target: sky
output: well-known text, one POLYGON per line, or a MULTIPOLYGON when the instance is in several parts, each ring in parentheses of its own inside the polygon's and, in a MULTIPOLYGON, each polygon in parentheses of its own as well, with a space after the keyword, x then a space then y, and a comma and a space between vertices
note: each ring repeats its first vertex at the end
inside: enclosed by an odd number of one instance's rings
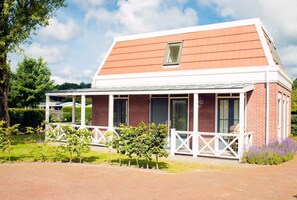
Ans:
POLYGON ((9 55, 10 64, 13 71, 17 68, 17 63, 22 61, 24 55, 35 58, 42 57, 47 63, 51 71, 53 80, 58 84, 68 82, 81 83, 79 82, 92 83, 92 78, 113 41, 114 37, 157 31, 230 21, 254 18, 260 18, 272 36, 278 52, 285 68, 291 78, 297 78, 297 0, 66 0, 68 6, 59 10, 56 16, 49 20, 49 26, 38 29, 34 35, 32 35, 30 44, 26 44, 22 45, 23 52, 18 54, 14 53, 9 55))

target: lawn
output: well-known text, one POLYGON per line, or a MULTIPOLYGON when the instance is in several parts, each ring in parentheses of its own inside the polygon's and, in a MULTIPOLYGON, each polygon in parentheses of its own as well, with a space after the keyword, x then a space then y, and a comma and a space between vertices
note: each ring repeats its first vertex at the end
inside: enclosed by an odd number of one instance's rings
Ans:
MULTIPOLYGON (((54 151, 57 151, 57 146, 53 144, 47 144, 43 143, 44 139, 44 135, 31 134, 29 135, 12 135, 12 141, 11 162, 40 162, 43 160, 46 162, 69 162, 68 155, 62 154, 58 158, 54 151)), ((190 171, 199 169, 200 170, 217 170, 228 169, 231 167, 205 164, 172 161, 164 160, 160 160, 159 166, 161 170, 174 173, 190 171)), ((98 151, 90 150, 89 152, 83 154, 83 163, 98 164, 106 164, 115 165, 119 166, 119 155, 115 153, 107 153, 98 151)), ((8 152, 0 152, 0 162, 7 162, 8 152)), ((141 168, 146 168, 146 164, 145 160, 140 159, 139 164, 141 168)), ((128 165, 128 159, 122 156, 122 165, 128 165)), ((151 161, 149 164, 149 168, 154 169, 155 167, 155 162, 151 161)), ((136 162, 133 158, 131 161, 131 166, 137 168, 136 162)), ((74 159, 74 162, 79 162, 79 159, 74 159)))

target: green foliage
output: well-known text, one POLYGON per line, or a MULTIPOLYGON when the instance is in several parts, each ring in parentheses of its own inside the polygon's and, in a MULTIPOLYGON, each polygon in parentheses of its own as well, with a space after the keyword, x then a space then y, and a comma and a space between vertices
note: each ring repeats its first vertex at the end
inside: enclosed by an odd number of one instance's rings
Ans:
MULTIPOLYGON (((78 130, 68 126, 64 126, 63 125, 62 130, 65 135, 66 145, 58 148, 61 148, 56 151, 57 154, 63 154, 64 152, 69 155, 69 162, 72 162, 74 158, 78 157, 80 164, 82 161, 83 156, 82 158, 83 153, 87 153, 90 149, 89 145, 91 132, 86 129, 80 129, 78 130)), ((47 137, 48 135, 49 140, 57 140, 59 135, 54 129, 53 131, 49 131, 47 137)), ((58 155, 55 156, 58 157, 58 155)))
POLYGON ((0 121, 0 148, 2 152, 8 151, 8 159, 10 162, 12 146, 11 141, 11 135, 17 132, 17 129, 18 125, 15 125, 11 127, 5 127, 5 123, 4 121, 0 121))
MULTIPOLYGON (((67 122, 71 122, 72 118, 72 107, 70 106, 66 106, 62 108, 63 112, 63 119, 64 119, 63 121, 67 122)), ((86 124, 91 123, 92 119, 92 107, 86 107, 85 112, 85 116, 86 124)), ((76 107, 76 121, 80 121, 81 119, 81 107, 76 107)))
POLYGON ((295 153, 296 155, 297 151, 297 142, 290 138, 287 138, 280 142, 278 142, 270 143, 270 144, 266 146, 259 147, 251 146, 249 150, 244 153, 243 158, 244 161, 251 164, 270 165, 276 165, 289 160, 293 159, 295 153))
MULTIPOLYGON (((32 155, 32 149, 35 149, 40 144, 36 142, 40 136, 36 134, 24 134, 22 135, 11 135, 11 143, 12 147, 11 156, 11 161, 17 162, 30 161, 34 160, 37 156, 32 155)), ((165 162, 164 160, 160 162, 160 169, 168 172, 175 173, 190 171, 197 169, 204 170, 221 170, 228 169, 231 167, 212 165, 206 164, 202 164, 186 162, 179 162, 167 160, 165 162)), ((105 164, 109 163, 114 165, 118 165, 118 155, 114 153, 107 153, 95 151, 90 151, 83 154, 84 162, 88 163, 97 164, 105 164)), ((67 153, 63 149, 64 145, 57 146, 50 143, 46 143, 44 147, 47 153, 45 156, 45 161, 64 162, 69 161, 67 153), (60 151, 57 154, 56 151, 60 151)), ((7 162, 8 152, 4 152, 0 151, 0 162, 7 162)), ((140 159, 139 161, 140 165, 145 165, 146 160, 140 159)), ((154 162, 150 162, 148 167, 152 168, 155 164, 154 162)), ((128 163, 128 159, 123 159, 122 163, 128 163)), ((131 160, 132 167, 135 163, 135 160, 131 160)), ((44 139, 44 135, 41 135, 43 141, 44 139)))
POLYGON ((54 88, 53 81, 50 79, 51 75, 50 71, 45 62, 40 58, 36 60, 32 58, 25 57, 23 61, 19 63, 16 72, 12 74, 10 95, 9 96, 9 107, 19 108, 30 107, 34 108, 41 102, 45 101, 45 92, 54 88))
POLYGON ((120 165, 121 163, 121 155, 128 157, 128 167, 131 163, 131 161, 135 156, 136 162, 139 168, 139 159, 143 157, 146 161, 146 167, 149 168, 149 163, 152 159, 152 155, 155 155, 156 159, 156 169, 160 168, 159 167, 159 157, 166 157, 169 155, 165 149, 166 141, 165 141, 167 134, 167 126, 161 124, 157 126, 153 123, 148 125, 142 122, 137 127, 122 125, 120 125, 120 137, 113 138, 112 143, 108 142, 107 145, 115 149, 120 156, 120 165))
POLYGON ((20 124, 20 130, 25 132, 28 129, 25 127, 31 127, 35 130, 36 128, 41 127, 43 122, 45 118, 45 110, 43 109, 23 108, 12 108, 8 110, 11 117, 11 123, 12 125, 16 124, 20 124))
POLYGON ((293 136, 297 136, 297 114, 292 114, 291 117, 291 133, 293 136))
POLYGON ((79 84, 73 83, 69 83, 67 82, 60 85, 58 85, 57 84, 56 89, 61 90, 79 89, 90 88, 91 88, 91 83, 86 83, 82 82, 79 84))
POLYGON ((9 52, 13 52, 19 50, 19 45, 27 41, 33 31, 42 26, 48 25, 48 20, 53 17, 57 10, 62 7, 66 6, 63 0, 49 0, 45 1, 33 0, 6 0, 2 2, 0 8, 0 39, 1 37, 0 44, 0 93, 3 94, 3 101, 0 101, 0 107, 3 108, 3 112, 1 113, 6 121, 8 126, 10 125, 10 122, 8 110, 8 106, 9 86, 10 78, 9 71, 10 73, 10 68, 7 62, 7 56, 9 52))

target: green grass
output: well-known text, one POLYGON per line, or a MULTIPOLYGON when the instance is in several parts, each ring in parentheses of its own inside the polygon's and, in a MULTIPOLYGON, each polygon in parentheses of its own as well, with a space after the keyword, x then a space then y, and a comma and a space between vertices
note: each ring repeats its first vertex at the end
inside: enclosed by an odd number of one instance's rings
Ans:
MULTIPOLYGON (((68 155, 65 154, 58 158, 54 158, 56 157, 54 153, 57 147, 56 145, 47 144, 39 143, 40 139, 42 142, 44 139, 44 135, 29 134, 31 135, 16 135, 12 136, 12 141, 13 149, 11 153, 11 162, 28 162, 41 161, 42 155, 45 162, 52 162, 56 161, 69 162, 68 155)), ((159 163, 159 167, 160 169, 168 172, 175 173, 190 171, 195 170, 217 170, 228 169, 231 167, 203 164, 194 163, 171 161, 161 159, 159 163)), ((120 165, 119 160, 119 155, 115 153, 108 153, 91 150, 87 153, 83 154, 83 162, 93 164, 101 164, 120 165)), ((0 162, 7 162, 8 152, 0 152, 0 162)), ((140 158, 139 162, 140 168, 146 168, 146 161, 140 158)), ((128 163, 128 158, 122 156, 122 165, 127 167, 128 163)), ((155 169, 156 163, 153 161, 149 161, 149 169, 155 169)), ((138 167, 136 164, 136 160, 132 158, 131 163, 131 167, 138 167)), ((73 162, 79 162, 79 159, 74 159, 73 162)))

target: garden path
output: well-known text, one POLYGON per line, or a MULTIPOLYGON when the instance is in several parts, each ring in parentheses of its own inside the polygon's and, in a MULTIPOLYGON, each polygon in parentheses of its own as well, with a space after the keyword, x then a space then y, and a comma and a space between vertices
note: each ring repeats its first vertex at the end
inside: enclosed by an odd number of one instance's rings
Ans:
POLYGON ((194 199, 279 199, 297 199, 297 156, 295 159, 277 166, 243 167, 236 167, 228 170, 194 171, 190 172, 173 174, 154 170, 149 170, 103 165, 77 164, 41 163, 26 163, 0 164, 0 199, 25 199, 61 199, 65 200, 86 199, 159 199, 166 200, 185 199, 189 200, 194 199))

